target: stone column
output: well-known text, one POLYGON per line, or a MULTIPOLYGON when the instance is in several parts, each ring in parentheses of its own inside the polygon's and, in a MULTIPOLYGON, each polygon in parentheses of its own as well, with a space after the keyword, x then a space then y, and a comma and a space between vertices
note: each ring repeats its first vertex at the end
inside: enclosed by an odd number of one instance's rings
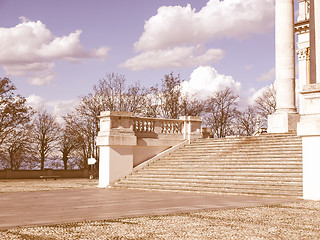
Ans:
POLYGON ((276 54, 276 80, 275 85, 277 93, 276 98, 277 108, 275 114, 268 117, 268 133, 284 133, 292 131, 296 131, 296 128, 299 117, 296 107, 295 96, 295 48, 294 25, 294 0, 276 0, 275 17, 275 31, 276 54))

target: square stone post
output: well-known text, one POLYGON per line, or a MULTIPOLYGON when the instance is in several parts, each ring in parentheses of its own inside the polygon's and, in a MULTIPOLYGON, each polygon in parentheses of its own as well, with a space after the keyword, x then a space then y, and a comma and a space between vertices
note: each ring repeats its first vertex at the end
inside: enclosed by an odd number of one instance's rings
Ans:
POLYGON ((178 119, 180 119, 184 121, 183 130, 184 139, 189 141, 190 142, 192 141, 190 140, 201 138, 202 134, 201 133, 201 127, 202 121, 200 117, 196 116, 182 116, 178 119))
POLYGON ((108 111, 106 112, 102 112, 100 118, 100 130, 97 139, 97 144, 100 148, 99 177, 99 183, 98 187, 104 188, 113 182, 131 173, 133 168, 133 148, 137 143, 137 139, 133 128, 134 126, 133 113, 108 111))

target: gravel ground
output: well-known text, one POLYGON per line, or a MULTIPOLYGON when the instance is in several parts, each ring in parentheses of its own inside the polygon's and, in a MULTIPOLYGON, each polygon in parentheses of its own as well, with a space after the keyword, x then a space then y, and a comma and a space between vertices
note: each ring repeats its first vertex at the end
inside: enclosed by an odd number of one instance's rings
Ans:
POLYGON ((59 179, 55 180, 51 179, 48 180, 34 179, 1 180, 0 181, 0 193, 16 192, 37 191, 59 190, 66 189, 72 189, 95 188, 98 184, 98 179, 92 179, 92 180, 84 178, 80 178, 78 179, 59 179))
MULTIPOLYGON (((320 239, 320 201, 299 201, 297 202, 268 206, 248 208, 206 211, 194 213, 190 213, 159 216, 149 216, 132 218, 84 222, 47 226, 12 228, 4 230, 0 230, 0 239, 11 240, 19 239, 30 240, 40 240, 44 239, 48 240, 83 239, 173 239, 313 239, 311 240, 320 239)), ((97 180, 77 179, 60 179, 56 181, 52 180, 48 181, 32 180, 0 181, 0 192, 32 191, 95 187, 97 184, 97 180)))
POLYGON ((161 216, 151 216, 103 221, 82 222, 49 226, 16 228, 4 230, 0 230, 0 239, 26 239, 30 240, 47 239, 133 239, 313 239, 311 240, 320 239, 320 202, 306 201, 301 202, 261 207, 208 211, 194 213, 180 214, 161 216))

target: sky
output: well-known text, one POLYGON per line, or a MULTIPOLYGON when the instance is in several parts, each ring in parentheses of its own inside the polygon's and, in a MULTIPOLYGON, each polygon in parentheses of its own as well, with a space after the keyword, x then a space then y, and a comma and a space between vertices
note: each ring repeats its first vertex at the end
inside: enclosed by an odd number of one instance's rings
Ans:
POLYGON ((92 92, 93 85, 112 72, 125 75, 128 85, 137 82, 146 87, 161 83, 164 75, 169 73, 180 74, 181 79, 185 81, 183 88, 185 92, 196 93, 202 98, 227 86, 235 90, 241 97, 242 104, 252 101, 252 97, 257 95, 261 89, 274 83, 274 0, 117 0, 54 0, 0 0, 0 77, 9 77, 15 84, 20 94, 27 98, 29 103, 35 106, 43 105, 58 115, 64 114, 71 110, 80 97, 92 92))

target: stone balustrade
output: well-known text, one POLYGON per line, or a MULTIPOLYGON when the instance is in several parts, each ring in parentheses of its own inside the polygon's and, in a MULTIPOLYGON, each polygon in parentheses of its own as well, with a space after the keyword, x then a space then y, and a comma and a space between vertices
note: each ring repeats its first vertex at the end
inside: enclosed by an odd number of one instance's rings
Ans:
POLYGON ((134 119, 133 117, 134 124, 134 128, 133 128, 136 133, 142 133, 173 134, 182 134, 183 125, 184 121, 183 120, 171 119, 167 119, 147 118, 135 117, 134 119))
POLYGON ((138 165, 164 151, 185 141, 190 141, 201 137, 201 121, 200 117, 183 116, 178 119, 166 119, 158 118, 136 117, 133 113, 127 112, 116 112, 108 111, 101 113, 100 120, 100 130, 97 139, 97 144, 100 149, 99 176, 99 187, 105 187, 114 181, 132 172, 133 168, 138 165))

